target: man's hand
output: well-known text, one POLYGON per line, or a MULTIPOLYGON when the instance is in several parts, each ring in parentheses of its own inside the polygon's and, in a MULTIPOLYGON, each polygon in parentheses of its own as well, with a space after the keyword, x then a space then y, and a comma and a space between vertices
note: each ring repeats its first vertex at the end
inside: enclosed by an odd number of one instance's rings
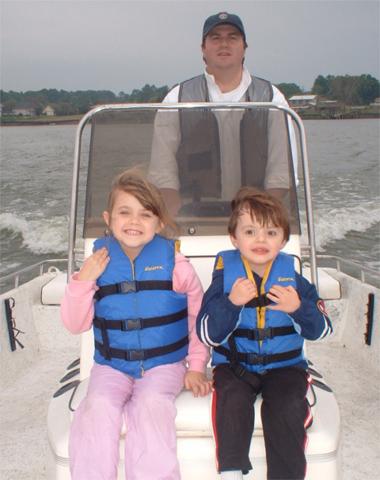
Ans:
POLYGON ((255 284, 250 280, 246 278, 239 277, 234 283, 228 298, 234 305, 239 306, 245 305, 248 302, 253 298, 257 296, 257 288, 255 284))
POLYGON ((277 285, 273 285, 267 295, 267 297, 277 305, 270 305, 266 308, 273 310, 278 310, 282 311, 286 313, 292 313, 300 307, 301 303, 300 299, 296 290, 291 286, 284 287, 277 285))
POLYGON ((208 380, 204 373, 188 370, 185 375, 184 383, 186 389, 192 391, 194 397, 205 396, 211 392, 212 388, 212 381, 208 380))
POLYGON ((181 198, 179 193, 177 190, 169 188, 161 188, 160 190, 168 211, 170 215, 174 218, 175 218, 177 214, 181 207, 181 198))
POLYGON ((94 281, 103 273, 107 266, 110 260, 107 249, 104 247, 98 250, 85 260, 80 271, 77 276, 77 279, 83 281, 94 281))

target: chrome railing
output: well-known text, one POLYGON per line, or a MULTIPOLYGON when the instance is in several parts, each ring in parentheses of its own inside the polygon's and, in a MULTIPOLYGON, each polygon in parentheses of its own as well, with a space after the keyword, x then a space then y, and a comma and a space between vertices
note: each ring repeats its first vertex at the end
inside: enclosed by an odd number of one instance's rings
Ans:
POLYGON ((335 269, 339 272, 352 276, 358 279, 363 283, 371 284, 380 289, 380 272, 368 267, 363 267, 351 260, 348 260, 338 256, 329 255, 321 254, 317 253, 317 259, 318 267, 323 268, 331 268, 335 269))
POLYGON ((205 102, 193 102, 189 103, 163 104, 165 103, 134 104, 112 104, 97 106, 84 115, 77 126, 76 134, 72 182, 71 205, 69 227, 68 268, 67 267, 68 277, 73 271, 75 258, 74 249, 76 238, 76 226, 78 206, 78 192, 82 136, 85 127, 94 116, 101 112, 107 112, 125 110, 137 110, 152 111, 202 109, 231 109, 231 110, 244 108, 248 109, 263 108, 274 109, 286 112, 294 121, 297 126, 300 140, 299 149, 304 181, 304 186, 305 204, 310 255, 310 261, 311 279, 318 289, 318 282, 316 260, 316 252, 314 226, 310 183, 310 179, 305 130, 302 120, 294 111, 287 107, 268 102, 213 103, 205 102))
MULTIPOLYGON (((352 261, 335 256, 316 253, 316 257, 318 264, 318 268, 332 268, 342 273, 347 274, 363 282, 374 286, 380 289, 380 279, 379 272, 373 269, 366 267, 364 268, 360 265, 352 261)), ((67 258, 63 259, 48 259, 26 267, 22 269, 0 277, 0 293, 3 293, 11 289, 16 288, 30 280, 30 278, 23 277, 29 274, 33 278, 48 272, 52 267, 56 267, 57 264, 61 264, 67 267, 67 258)), ((308 264, 307 259, 309 258, 308 247, 302 247, 302 264, 306 267, 308 264)), ((66 271, 65 267, 60 271, 66 271)))
POLYGON ((63 265, 63 270, 66 270, 67 262, 67 257, 62 259, 48 259, 26 267, 1 277, 0 278, 0 294, 11 289, 16 288, 30 280, 30 279, 43 274, 53 267, 57 268, 57 264, 63 265))

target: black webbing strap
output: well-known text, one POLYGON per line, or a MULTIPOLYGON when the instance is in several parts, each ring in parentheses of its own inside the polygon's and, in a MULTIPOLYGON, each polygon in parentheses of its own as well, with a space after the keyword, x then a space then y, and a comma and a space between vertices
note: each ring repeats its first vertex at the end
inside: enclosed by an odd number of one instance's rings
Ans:
POLYGON ((262 294, 261 296, 255 297, 245 304, 245 307, 255 308, 260 307, 264 307, 272 303, 267 297, 266 294, 262 294))
POLYGON ((250 353, 234 352, 231 357, 231 353, 230 350, 221 346, 217 346, 219 347, 214 347, 214 351, 223 355, 228 359, 233 358, 233 363, 237 362, 241 363, 245 363, 251 365, 267 365, 274 362, 289 360, 298 357, 302 353, 302 349, 297 349, 285 352, 275 354, 265 355, 259 355, 254 353, 250 353))
POLYGON ((171 280, 146 280, 142 281, 127 281, 114 284, 107 285, 99 287, 99 288, 95 294, 95 298, 99 300, 106 296, 110 295, 123 293, 125 294, 130 293, 134 293, 139 291, 148 290, 173 290, 173 285, 171 280))
POLYGON ((188 344, 188 335, 176 342, 160 347, 142 350, 125 350, 113 348, 109 348, 107 353, 105 349, 104 345, 100 344, 99 342, 95 341, 95 348, 100 354, 106 358, 106 354, 108 353, 109 357, 122 359, 128 361, 140 361, 149 359, 157 356, 161 356, 170 353, 174 352, 178 350, 188 344))
POLYGON ((160 316, 156 317, 128 319, 114 320, 105 319, 101 317, 95 317, 93 321, 94 326, 101 329, 105 328, 106 329, 126 331, 136 330, 169 324, 184 319, 187 315, 187 308, 169 315, 160 316))
POLYGON ((105 359, 110 360, 111 358, 109 352, 110 347, 109 344, 109 339, 107 330, 103 325, 101 328, 102 341, 103 343, 104 355, 103 355, 105 359))
POLYGON ((281 327, 272 327, 262 328, 246 329, 238 328, 233 332, 232 336, 237 337, 243 337, 247 338, 251 340, 260 341, 267 339, 271 339, 277 336, 283 336, 292 334, 297 333, 293 326, 283 326, 281 327))

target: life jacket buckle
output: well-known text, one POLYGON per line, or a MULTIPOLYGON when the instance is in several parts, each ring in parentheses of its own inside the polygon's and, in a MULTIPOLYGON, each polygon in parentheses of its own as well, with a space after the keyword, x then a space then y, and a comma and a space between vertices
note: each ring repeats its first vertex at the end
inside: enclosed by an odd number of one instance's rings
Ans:
POLYGON ((124 323, 123 321, 122 326, 125 327, 121 329, 124 331, 135 330, 140 330, 142 327, 141 318, 137 318, 133 319, 127 319, 124 323))
POLYGON ((129 350, 127 351, 126 352, 126 360, 131 361, 139 361, 144 360, 144 350, 129 350))
POLYGON ((127 293, 136 292, 137 290, 136 281, 125 281, 117 284, 118 293, 127 293))
POLYGON ((247 353, 246 356, 247 359, 246 362, 251 365, 255 365, 262 364, 263 362, 263 357, 260 355, 253 353, 247 353))
POLYGON ((262 341, 268 338, 273 338, 273 332, 272 327, 268 327, 266 328, 259 328, 254 332, 257 334, 255 339, 259 341, 262 341))

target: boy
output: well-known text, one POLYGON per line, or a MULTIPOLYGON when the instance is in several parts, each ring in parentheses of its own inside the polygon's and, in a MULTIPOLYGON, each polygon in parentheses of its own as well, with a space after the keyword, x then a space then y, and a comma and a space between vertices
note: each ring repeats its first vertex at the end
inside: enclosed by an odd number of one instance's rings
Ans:
POLYGON ((232 202, 232 212, 228 227, 231 240, 236 249, 219 253, 216 258, 212 283, 205 294, 197 320, 197 333, 202 341, 213 348, 212 363, 214 367, 213 422, 217 451, 217 464, 223 480, 240 480, 252 467, 248 456, 254 425, 254 403, 258 394, 262 394, 262 420, 267 460, 267 479, 295 480, 304 479, 306 471, 305 447, 306 443, 306 428, 311 424, 312 418, 306 397, 308 386, 307 362, 303 350, 304 339, 317 340, 331 333, 332 326, 314 286, 294 270, 294 257, 280 252, 289 239, 290 229, 286 212, 280 201, 266 193, 250 187, 242 187, 232 202))

